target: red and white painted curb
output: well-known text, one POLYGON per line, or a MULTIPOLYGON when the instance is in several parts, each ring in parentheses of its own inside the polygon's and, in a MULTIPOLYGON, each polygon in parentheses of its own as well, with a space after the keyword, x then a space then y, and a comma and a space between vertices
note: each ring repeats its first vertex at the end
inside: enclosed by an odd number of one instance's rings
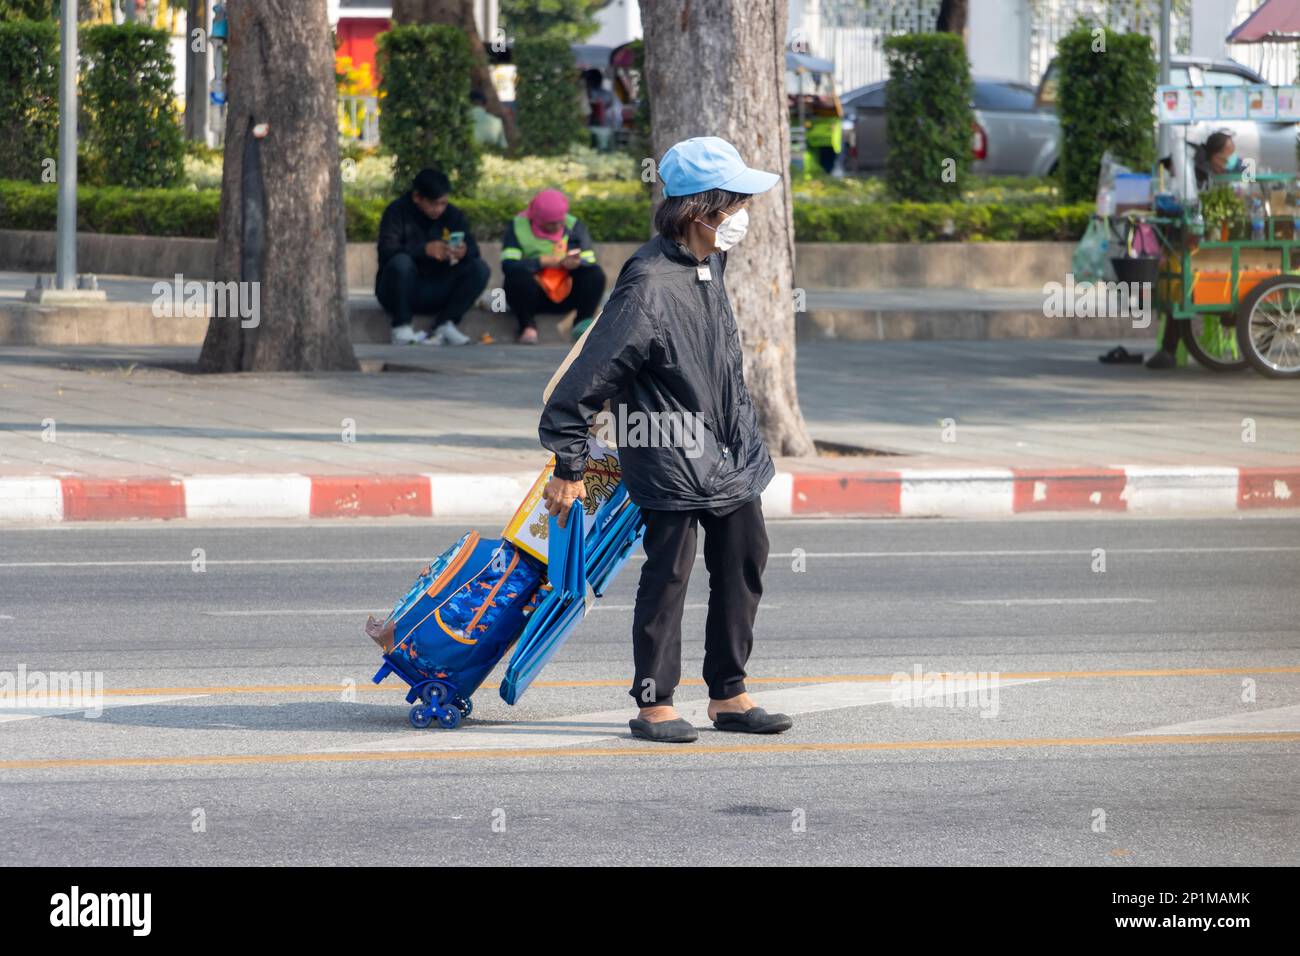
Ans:
MULTIPOLYGON (((1105 468, 913 470, 818 473, 778 472, 762 498, 768 516, 954 516, 988 518, 1047 512, 1120 512, 1136 514, 1219 513, 1258 509, 1300 508, 1300 466, 1274 468, 1119 466, 1105 468)), ((57 521, 184 518, 205 520, 414 516, 438 518, 511 515, 537 478, 534 472, 504 475, 418 474, 386 477, 285 474, 196 476, 179 478, 100 479, 82 478, 0 478, 0 521, 45 523, 57 521)))

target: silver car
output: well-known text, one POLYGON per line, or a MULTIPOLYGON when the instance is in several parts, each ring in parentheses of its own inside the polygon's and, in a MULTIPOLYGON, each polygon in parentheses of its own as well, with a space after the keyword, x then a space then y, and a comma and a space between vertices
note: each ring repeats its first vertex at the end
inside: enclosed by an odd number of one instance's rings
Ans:
MULTIPOLYGON (((1058 154, 1059 126, 1052 108, 1038 105, 1034 88, 1017 82, 977 77, 973 82, 972 172, 994 175, 1047 175, 1055 169, 1058 154)), ((858 89, 841 98, 847 116, 853 117, 853 140, 845 168, 862 172, 876 172, 884 170, 888 148, 885 127, 885 80, 858 89)))

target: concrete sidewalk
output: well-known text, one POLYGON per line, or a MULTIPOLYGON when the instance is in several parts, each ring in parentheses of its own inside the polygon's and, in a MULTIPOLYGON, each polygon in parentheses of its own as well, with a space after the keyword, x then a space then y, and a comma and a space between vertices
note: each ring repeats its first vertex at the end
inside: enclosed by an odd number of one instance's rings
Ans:
MULTIPOLYGON (((0 520, 42 521, 142 517, 241 518, 350 515, 504 515, 512 511, 548 458, 535 437, 541 390, 566 350, 559 346, 474 345, 461 348, 357 346, 369 374, 191 375, 196 348, 9 348, 0 353, 0 520)), ((770 514, 1002 515, 1070 510, 1205 513, 1300 506, 1300 404, 1294 383, 1264 379, 1251 372, 1218 375, 1193 366, 1167 374, 1097 363, 1098 342, 1003 341, 995 342, 810 342, 798 351, 800 401, 813 436, 844 454, 807 459, 777 458, 778 475, 764 496, 770 514)))
MULTIPOLYGON (((809 288, 804 290, 803 311, 796 316, 796 335, 800 342, 827 339, 865 341, 916 340, 973 340, 1014 338, 1108 338, 1134 334, 1132 319, 1055 317, 1045 315, 1042 288, 893 287, 889 288, 809 288)), ((96 277, 108 300, 93 307, 36 305, 23 300, 37 279, 34 273, 0 271, 0 346, 200 346, 207 328, 207 318, 173 318, 154 309, 156 282, 171 290, 176 277, 149 278, 103 275, 96 277)), ((347 307, 353 344, 388 344, 391 325, 369 286, 350 289, 347 307)), ((466 315, 460 327, 476 341, 485 333, 498 342, 513 342, 517 324, 512 315, 475 308, 466 315)), ((543 339, 557 344, 566 340, 556 331, 556 317, 543 316, 538 327, 543 339)), ((416 317, 417 326, 429 327, 430 317, 416 317)))

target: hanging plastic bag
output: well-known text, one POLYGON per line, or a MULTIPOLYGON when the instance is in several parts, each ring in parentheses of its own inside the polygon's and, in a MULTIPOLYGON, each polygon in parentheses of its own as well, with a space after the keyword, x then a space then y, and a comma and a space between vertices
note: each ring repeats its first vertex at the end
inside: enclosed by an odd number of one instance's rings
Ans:
POLYGON ((1109 232, 1105 219, 1095 216, 1090 222, 1072 256, 1072 271, 1075 283, 1103 281, 1107 276, 1109 241, 1109 232))
POLYGON ((1160 242, 1154 228, 1150 223, 1142 222, 1130 222, 1126 238, 1125 251, 1128 258, 1157 258, 1160 254, 1160 242))

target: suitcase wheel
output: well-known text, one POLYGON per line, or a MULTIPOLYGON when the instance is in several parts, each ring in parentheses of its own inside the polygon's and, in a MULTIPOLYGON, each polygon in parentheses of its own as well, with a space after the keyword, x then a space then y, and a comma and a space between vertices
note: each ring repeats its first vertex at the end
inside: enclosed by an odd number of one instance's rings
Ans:
POLYGON ((438 716, 438 722, 444 728, 449 730, 456 729, 460 724, 462 715, 460 710, 454 707, 440 709, 438 716))
POLYGON ((466 718, 472 713, 473 707, 471 700, 457 696, 453 698, 452 704, 459 710, 462 718, 466 718))
POLYGON ((430 726, 433 719, 433 715, 430 709, 421 704, 417 704, 410 709, 409 716, 409 720, 412 726, 417 729, 424 729, 430 726))

